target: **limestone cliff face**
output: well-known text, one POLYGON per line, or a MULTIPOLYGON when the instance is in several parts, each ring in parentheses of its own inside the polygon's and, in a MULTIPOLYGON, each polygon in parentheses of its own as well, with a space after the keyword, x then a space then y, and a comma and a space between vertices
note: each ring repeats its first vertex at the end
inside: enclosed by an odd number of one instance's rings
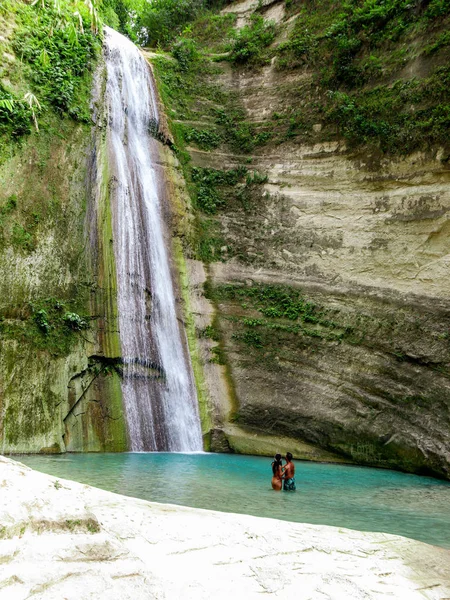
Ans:
MULTIPOLYGON (((191 290, 212 415, 211 448, 259 453, 298 447, 297 456, 317 459, 324 450, 357 462, 449 477, 450 459, 450 350, 449 242, 450 172, 439 147, 401 157, 354 149, 342 140, 327 141, 320 121, 309 129, 309 143, 293 139, 263 144, 249 152, 238 152, 225 143, 207 151, 192 144, 187 148, 194 168, 232 171, 243 165, 260 176, 257 183, 226 190, 220 210, 205 221, 221 238, 205 267, 191 260, 191 290)), ((297 102, 305 81, 312 76, 306 70, 279 71, 274 61, 263 67, 233 67, 215 58, 215 72, 208 79, 244 110, 243 117, 259 131, 270 131, 279 115, 297 102)), ((283 25, 281 40, 291 26, 282 2, 268 2, 262 7, 250 2, 234 3, 225 10, 238 14, 237 27, 243 26, 255 9, 283 25)), ((174 111, 171 117, 186 127, 213 128, 220 95, 213 100, 198 99, 184 115, 174 111)))
MULTIPOLYGON (((102 158, 101 134, 93 135, 91 126, 55 119, 54 125, 24 141, 13 157, 0 165, 0 203, 2 207, 2 245, 0 249, 0 309, 1 317, 0 382, 0 451, 4 453, 126 450, 126 434, 121 402, 120 380, 115 367, 120 356, 115 305, 115 277, 107 189, 94 190, 99 171, 108 167, 102 158)), ((99 66, 98 81, 103 76, 99 66)))
MULTIPOLYGON (((309 125, 301 139, 291 134, 254 145, 248 131, 271 131, 312 81, 307 69, 280 71, 275 62, 261 67, 231 67, 229 61, 215 62, 200 82, 210 96, 185 98, 174 111, 164 85, 195 87, 184 71, 177 72, 174 60, 156 56, 156 71, 173 131, 225 127, 235 136, 242 116, 246 121, 247 148, 240 150, 223 137, 208 151, 189 141, 188 154, 160 148, 170 191, 173 241, 180 279, 178 298, 179 315, 185 322, 200 401, 205 446, 218 451, 262 453, 291 449, 297 457, 319 460, 345 460, 449 477, 450 457, 450 323, 449 242, 450 172, 444 151, 438 146, 400 158, 355 148, 336 135, 331 139, 322 121, 309 125), (214 214, 203 213, 198 202, 219 202, 215 193, 222 185, 220 207, 214 214), (188 171, 188 189, 197 184, 196 208, 189 199, 183 179, 188 171)), ((110 176, 102 122, 102 66, 96 78, 94 127, 59 119, 38 134, 33 134, 0 167, 0 447, 3 452, 126 450, 126 434, 121 402, 115 272, 109 193, 110 176), (90 326, 77 328, 77 316, 90 326)), ((293 21, 283 2, 244 2, 230 4, 226 11, 237 13, 236 27, 243 27, 255 9, 281 25, 276 43, 286 38, 293 21)), ((173 146, 168 130, 161 137, 173 146)))
MULTIPOLYGON (((270 176, 264 187, 268 193, 251 212, 229 211, 219 219, 228 241, 238 246, 244 259, 212 264, 210 271, 211 287, 227 284, 243 287, 242 295, 217 294, 217 309, 235 392, 238 399, 239 422, 265 431, 298 437, 366 463, 427 470, 446 475, 449 462, 449 349, 448 252, 449 173, 438 162, 419 155, 400 162, 387 162, 375 171, 364 168, 361 160, 336 147, 324 144, 317 147, 279 148, 277 155, 254 156, 252 166, 270 176), (260 284, 297 287, 305 298, 317 307, 319 320, 297 333, 273 330, 267 320, 249 328, 244 319, 261 319, 261 312, 249 302, 245 289, 252 290, 260 284), (242 337, 248 329, 257 332, 262 342, 255 348, 242 337)), ((207 165, 217 167, 225 158, 211 156, 207 165)), ((205 166, 206 158, 193 152, 193 160, 205 166)))
MULTIPOLYGON (((110 164, 110 151, 106 138, 104 94, 106 73, 105 65, 99 56, 92 84, 91 124, 78 124, 67 118, 54 117, 43 131, 34 133, 17 145, 14 156, 0 164, 0 453, 37 453, 125 451, 129 448, 122 402, 121 381, 122 362, 118 320, 116 271, 113 245, 114 232, 110 191, 116 180, 110 164)), ((169 222, 173 216, 173 231, 176 241, 182 236, 191 218, 183 196, 184 182, 178 173, 176 161, 170 149, 170 135, 162 115, 159 134, 158 157, 167 175, 171 204, 164 216, 169 222)), ((177 307, 179 319, 183 320, 185 312, 178 279, 178 270, 185 268, 181 250, 176 244, 178 264, 171 265, 176 276, 177 307)), ((210 430, 208 416, 204 407, 203 424, 205 432, 210 430)), ((196 346, 191 332, 191 349, 195 359, 196 346)))

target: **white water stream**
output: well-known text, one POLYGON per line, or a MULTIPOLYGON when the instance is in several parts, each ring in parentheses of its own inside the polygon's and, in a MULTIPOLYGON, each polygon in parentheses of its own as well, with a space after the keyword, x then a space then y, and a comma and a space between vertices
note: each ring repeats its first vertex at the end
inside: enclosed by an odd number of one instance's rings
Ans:
POLYGON ((153 83, 147 63, 135 45, 122 35, 105 27, 105 57, 107 69, 106 102, 108 118, 107 136, 111 174, 110 187, 114 226, 114 248, 117 274, 120 338, 123 362, 122 390, 129 434, 130 451, 202 451, 202 440, 196 395, 184 331, 178 323, 174 294, 174 288, 167 249, 168 239, 164 223, 164 206, 165 188, 163 168, 158 162, 158 145, 151 135, 157 128, 159 119, 153 83))

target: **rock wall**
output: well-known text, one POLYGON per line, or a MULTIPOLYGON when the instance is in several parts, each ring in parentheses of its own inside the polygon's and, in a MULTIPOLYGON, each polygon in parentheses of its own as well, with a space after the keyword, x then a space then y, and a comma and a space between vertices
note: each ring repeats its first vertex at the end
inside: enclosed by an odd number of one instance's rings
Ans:
MULTIPOLYGON (((183 149, 163 124, 160 159, 167 173, 171 204, 167 215, 173 232, 174 268, 181 274, 177 294, 179 318, 184 320, 197 384, 205 446, 213 450, 268 454, 292 448, 297 457, 318 460, 345 460, 449 477, 450 376, 449 224, 450 172, 441 147, 399 158, 353 148, 315 122, 299 139, 291 131, 262 143, 247 138, 275 129, 290 106, 299 106, 313 75, 306 69, 280 71, 274 61, 263 66, 237 67, 215 55, 195 86, 186 71, 177 71, 172 57, 156 70, 173 133, 180 128, 213 129, 224 115, 247 141, 241 151, 224 136, 208 150, 191 141, 183 149), (203 215, 192 176, 193 168, 235 173, 233 183, 222 188, 222 203, 214 214, 203 215), (184 86, 194 92, 174 111, 167 89, 184 94, 184 86)), ((127 447, 120 388, 120 347, 118 335, 115 274, 108 189, 111 182, 103 129, 102 96, 103 68, 100 64, 96 80, 94 127, 56 118, 44 130, 27 138, 0 167, 0 334, 0 447, 3 452, 38 452, 123 450, 127 447)), ((238 15, 236 27, 245 26, 254 10, 279 23, 277 43, 286 38, 293 22, 282 2, 240 2, 226 8, 238 15)), ((152 62, 165 59, 159 54, 147 55, 152 62)))
MULTIPOLYGON (((449 346, 448 255, 446 249, 449 198, 449 172, 438 163, 420 155, 397 163, 388 163, 375 172, 363 167, 358 159, 324 145, 317 148, 285 148, 285 154, 256 156, 251 165, 269 175, 264 194, 251 214, 230 210, 220 220, 229 244, 237 246, 244 259, 212 264, 209 285, 217 288, 216 303, 235 392, 239 400, 238 421, 265 431, 299 437, 364 463, 449 475, 449 346), (247 325, 251 319, 262 320, 260 308, 246 301, 246 290, 278 285, 298 290, 315 308, 309 323, 299 333, 272 329, 273 321, 288 325, 286 319, 262 319, 264 323, 247 325), (224 284, 245 288, 236 300, 219 291, 224 284), (261 341, 256 346, 241 336, 255 330, 261 341)), ((206 159, 193 153, 193 160, 204 166, 206 159)))
MULTIPOLYGON (((215 54, 211 68, 192 99, 183 95, 179 103, 161 66, 157 69, 174 130, 187 131, 189 162, 185 169, 191 184, 200 181, 193 193, 202 228, 213 232, 217 239, 208 238, 210 256, 202 262, 189 260, 192 305, 210 410, 212 450, 268 453, 296 447, 299 458, 355 460, 359 463, 450 477, 450 352, 449 241, 450 171, 441 147, 404 156, 383 154, 377 151, 351 147, 316 123, 297 140, 294 134, 238 151, 222 117, 240 109, 243 122, 235 119, 235 129, 270 132, 279 128, 279 118, 292 106, 302 107, 301 93, 311 84, 312 74, 306 68, 280 72, 275 60, 264 66, 232 66, 215 54), (238 183, 223 185, 223 177, 209 195, 218 202, 215 211, 205 201, 204 183, 210 170, 232 172, 244 167, 248 174, 238 183), (218 141, 208 149, 195 142, 192 130, 216 132, 218 141), (220 200, 214 195, 217 188, 223 194, 220 200)), ((285 14, 282 2, 252 3, 233 3, 224 11, 238 14, 235 27, 243 27, 255 10, 280 24, 275 45, 286 39, 295 17, 285 14)), ((203 254, 185 243, 186 252, 195 257, 203 254)), ((196 89, 186 75, 187 90, 196 89)))
MULTIPOLYGON (((4 235, 0 256, 0 291, 1 337, 0 364, 0 448, 2 453, 125 450, 127 445, 117 364, 120 357, 115 299, 115 277, 107 187, 96 190, 95 183, 99 172, 107 167, 101 133, 93 136, 91 127, 60 119, 45 131, 34 134, 18 148, 15 156, 0 166, 0 205, 12 207, 2 221, 4 235), (71 326, 71 319, 80 319, 81 326, 71 326)), ((101 89, 102 69, 100 65, 97 76, 98 88, 101 89)))

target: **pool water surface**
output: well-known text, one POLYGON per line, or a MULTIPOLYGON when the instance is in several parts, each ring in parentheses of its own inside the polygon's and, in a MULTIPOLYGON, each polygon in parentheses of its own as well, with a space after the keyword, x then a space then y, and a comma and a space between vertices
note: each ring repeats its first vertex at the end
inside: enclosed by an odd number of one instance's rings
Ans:
POLYGON ((61 478, 74 480, 114 492, 151 501, 300 522, 336 526, 365 531, 373 531, 397 534, 445 547, 450 548, 450 483, 431 478, 372 468, 303 462, 296 462, 297 492, 274 492, 271 488, 271 458, 236 455, 215 454, 124 453, 120 454, 67 454, 54 456, 28 455, 15 458, 34 469, 61 478))

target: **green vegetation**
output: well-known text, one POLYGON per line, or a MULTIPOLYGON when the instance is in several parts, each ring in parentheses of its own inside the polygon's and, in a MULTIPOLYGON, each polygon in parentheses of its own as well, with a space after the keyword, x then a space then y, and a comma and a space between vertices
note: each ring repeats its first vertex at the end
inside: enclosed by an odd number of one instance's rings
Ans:
POLYGON ((0 83, 0 135, 7 136, 16 139, 31 132, 31 120, 32 116, 31 111, 24 100, 16 97, 13 92, 8 90, 0 83))
POLYGON ((186 127, 184 130, 184 138, 187 143, 193 143, 199 148, 203 150, 209 150, 217 148, 223 141, 222 135, 218 133, 214 130, 201 130, 190 127, 186 127))
POLYGON ((3 205, 0 205, 0 249, 8 245, 12 245, 16 249, 25 254, 32 252, 36 246, 36 233, 40 220, 40 216, 38 212, 34 211, 19 217, 18 210, 18 198, 15 193, 7 198, 3 205))
POLYGON ((226 171, 222 171, 208 168, 201 168, 195 167, 191 169, 192 181, 196 183, 196 202, 199 209, 207 214, 212 214, 216 213, 218 209, 223 208, 226 204, 227 190, 229 193, 229 188, 234 186, 243 179, 247 172, 246 167, 240 167, 236 169, 226 171))
POLYGON ((31 67, 31 79, 33 87, 39 95, 41 102, 46 102, 60 112, 69 114, 72 118, 86 122, 90 121, 88 102, 90 95, 90 87, 83 89, 91 83, 83 79, 85 72, 91 69, 99 46, 95 35, 90 29, 78 29, 71 15, 66 17, 66 23, 58 29, 54 28, 56 19, 63 19, 66 14, 48 9, 44 11, 36 11, 32 14, 25 12, 20 15, 20 25, 13 42, 15 53, 31 67))
MULTIPOLYGON (((433 0, 426 2, 403 0, 286 0, 287 16, 295 16, 295 23, 287 39, 276 45, 276 35, 284 28, 264 19, 262 4, 243 28, 235 30, 236 15, 217 13, 228 2, 217 0, 155 0, 150 3, 139 0, 102 0, 96 12, 109 24, 144 44, 171 50, 176 61, 167 74, 159 73, 166 88, 165 95, 171 95, 169 104, 178 121, 193 117, 195 101, 201 102, 215 127, 185 130, 184 142, 192 143, 205 151, 226 143, 235 152, 249 153, 259 146, 299 138, 310 138, 313 124, 320 122, 323 126, 319 137, 330 140, 342 135, 352 146, 365 145, 384 152, 403 153, 438 144, 447 145, 450 96, 448 77, 450 8, 447 0, 433 0), (206 57, 206 53, 225 53, 235 68, 247 67, 256 68, 276 56, 278 69, 306 69, 311 76, 309 84, 303 83, 296 100, 277 113, 278 117, 264 126, 248 123, 237 100, 212 84, 215 55, 206 57), (421 60, 416 76, 401 72, 407 63, 421 60)), ((48 42, 39 38, 39 44, 28 43, 23 55, 38 75, 37 83, 45 93, 35 94, 36 100, 49 102, 80 120, 88 119, 86 105, 73 99, 70 76, 77 76, 81 64, 89 68, 93 46, 86 24, 82 35, 73 16, 76 0, 66 0, 66 27, 48 42), (60 41, 78 45, 77 53, 70 53, 70 61, 57 71, 60 41)), ((31 107, 9 89, 0 91, 0 123, 9 128, 10 134, 21 135, 30 130, 31 107)), ((51 20, 52 7, 44 4, 46 13, 51 20)), ((83 19, 93 18, 85 6, 83 19)), ((35 113, 39 116, 40 109, 34 104, 35 113)))
POLYGON ((7 18, 12 27, 7 37, 0 41, 0 48, 7 57, 16 56, 3 61, 0 70, 0 164, 13 155, 20 147, 22 141, 33 129, 37 132, 50 126, 55 113, 82 123, 90 123, 91 73, 100 48, 99 30, 100 18, 95 4, 78 0, 62 0, 56 3, 45 0, 29 5, 19 0, 5 0, 0 7, 0 17, 7 18))
MULTIPOLYGON (((337 308, 335 303, 330 307, 305 296, 301 290, 287 285, 245 284, 225 284, 213 285, 208 281, 205 285, 205 296, 221 305, 221 329, 241 346, 239 351, 246 360, 262 361, 267 368, 279 369, 278 357, 288 361, 296 361, 305 351, 309 355, 326 349, 328 345, 345 344, 364 347, 384 353, 398 361, 422 364, 410 350, 411 339, 415 339, 419 336, 429 340, 430 345, 438 343, 446 344, 447 340, 441 333, 447 326, 437 327, 433 316, 422 314, 419 319, 416 315, 400 310, 387 314, 382 305, 365 306, 364 311, 359 312, 352 307, 348 310, 344 304, 337 308), (256 354, 248 355, 248 345, 256 350, 256 354)), ((436 367, 447 374, 447 367, 436 367)), ((219 330, 218 322, 213 329, 219 330)), ((445 356, 446 350, 443 344, 442 349, 445 356)))
POLYGON ((223 53, 228 52, 233 33, 233 28, 236 22, 236 15, 232 13, 222 15, 213 13, 209 11, 202 14, 186 27, 183 33, 186 37, 189 37, 195 40, 199 48, 206 52, 217 53, 223 53))
POLYGON ((138 16, 146 4, 145 0, 101 0, 100 7, 101 16, 104 23, 127 36, 134 41, 137 41, 137 33, 136 28, 138 16))
POLYGON ((426 3, 403 0, 346 0, 339 2, 309 0, 305 3, 294 1, 286 2, 289 11, 298 15, 288 40, 278 45, 278 69, 307 69, 313 74, 310 89, 304 89, 305 101, 295 114, 283 114, 283 120, 293 120, 288 137, 304 136, 310 132, 312 123, 320 121, 326 126, 324 135, 332 136, 334 131, 346 138, 352 147, 364 145, 392 153, 408 153, 416 149, 439 145, 448 146, 450 103, 449 71, 448 67, 450 38, 447 30, 450 23, 450 4, 443 0, 436 0, 426 3), (421 61, 415 77, 402 72, 408 62, 421 61))
POLYGON ((181 164, 194 207, 198 209, 195 238, 190 243, 195 256, 205 262, 228 259, 232 254, 232 249, 222 234, 220 224, 211 217, 234 206, 248 211, 259 196, 258 187, 267 181, 267 176, 258 173, 249 174, 246 165, 241 165, 227 170, 207 169, 192 167, 190 156, 186 149, 187 144, 194 144, 204 151, 223 146, 246 155, 267 139, 268 134, 256 131, 255 127, 243 119, 245 113, 231 93, 225 93, 213 80, 222 70, 199 52, 187 60, 185 50, 193 47, 182 38, 174 47, 175 61, 162 55, 153 61, 161 95, 168 110, 169 121, 175 142, 175 149, 181 164), (200 103, 207 115, 210 125, 200 129, 187 124, 179 124, 180 119, 188 122, 198 120, 198 107, 200 103))
MULTIPOLYGON (((336 2, 329 0, 309 0, 305 2, 294 1, 287 3, 289 10, 298 15, 292 32, 288 41, 280 45, 278 49, 283 67, 294 67, 300 64, 316 65, 320 63, 323 79, 328 82, 343 83, 351 86, 360 85, 370 77, 395 66, 398 43, 408 41, 411 36, 416 38, 422 34, 428 34, 442 40, 445 46, 445 33, 436 32, 449 17, 450 5, 444 0, 435 0, 431 2, 410 2, 406 0, 343 0, 336 2), (378 65, 372 73, 366 68, 370 63, 378 65)), ((406 48, 402 60, 408 55, 412 57, 417 51, 417 47, 406 48)))
POLYGON ((76 313, 66 312, 63 317, 64 324, 74 331, 79 331, 83 329, 87 329, 89 327, 87 321, 81 317, 76 313))
POLYGON ((172 50, 172 54, 177 61, 179 66, 180 70, 186 72, 199 60, 199 55, 196 44, 192 39, 181 38, 178 42, 174 44, 172 50))
MULTIPOLYGON (((154 18, 165 20, 169 9, 178 11, 176 30, 164 33, 146 41, 172 51, 173 60, 162 54, 154 62, 162 96, 169 113, 170 124, 196 215, 196 237, 188 242, 196 257, 206 261, 231 259, 248 260, 247 249, 221 232, 222 215, 228 211, 253 211, 266 199, 256 182, 241 180, 233 185, 212 179, 206 170, 193 170, 187 144, 206 152, 217 149, 222 153, 232 153, 244 167, 252 154, 264 147, 277 153, 276 146, 285 142, 311 143, 345 139, 349 151, 364 146, 374 160, 383 153, 404 154, 420 149, 443 147, 442 161, 449 158, 450 93, 448 60, 450 56, 448 28, 450 15, 448 3, 431 1, 427 3, 387 0, 292 0, 286 2, 287 19, 276 25, 265 18, 266 10, 261 4, 245 27, 235 31, 236 14, 217 14, 218 7, 206 2, 187 2, 188 10, 181 14, 180 7, 161 0, 150 6, 154 18), (220 84, 229 62, 234 71, 245 69, 246 76, 270 60, 279 72, 272 117, 255 120, 255 106, 250 121, 238 92, 220 84), (284 81, 284 71, 290 71, 288 83, 284 81)), ((228 163, 224 169, 234 168, 235 163, 228 163)))
POLYGON ((229 2, 218 0, 153 0, 152 2, 141 4, 136 4, 139 9, 136 26, 141 42, 151 46, 158 46, 167 47, 186 27, 190 23, 196 18, 204 14, 206 10, 219 8, 229 2))
POLYGON ((66 356, 78 339, 79 332, 89 329, 88 318, 68 309, 74 307, 78 310, 83 309, 83 296, 76 305, 67 303, 54 298, 49 298, 24 304, 20 307, 15 307, 13 312, 0 317, 0 339, 14 339, 22 343, 31 344, 34 348, 47 351, 54 356, 66 356))
POLYGON ((369 144, 376 139, 381 151, 394 153, 399 151, 406 153, 428 145, 447 145, 450 128, 450 68, 446 66, 437 68, 431 77, 420 80, 397 81, 391 85, 379 86, 356 95, 340 92, 330 94, 330 105, 327 112, 327 117, 338 125, 340 132, 354 145, 361 143, 369 144))
POLYGON ((206 264, 217 261, 222 261, 227 259, 230 248, 227 244, 226 240, 223 236, 220 225, 217 221, 210 219, 198 218, 196 236, 193 244, 193 248, 196 258, 206 264))
POLYGON ((166 46, 178 35, 179 35, 186 25, 195 18, 204 7, 204 2, 201 0, 154 0, 146 8, 140 16, 140 25, 145 28, 145 39, 143 40, 147 45, 154 46, 160 45, 166 46))
MULTIPOLYGON (((228 284, 215 287, 214 289, 206 289, 207 296, 218 301, 223 300, 229 300, 243 302, 245 301, 245 309, 249 306, 253 307, 266 317, 275 318, 282 318, 290 320, 296 320, 300 318, 303 320, 309 320, 316 318, 318 309, 316 305, 307 301, 298 289, 280 285, 265 285, 243 286, 228 284)), ((253 323, 248 321, 247 325, 251 326, 260 323, 260 321, 253 323)))
MULTIPOLYGON (((237 69, 244 65, 255 68, 276 56, 279 70, 306 69, 310 77, 302 81, 298 94, 287 101, 271 122, 256 125, 248 122, 237 98, 216 89, 216 98, 204 93, 199 82, 183 97, 191 108, 190 115, 180 114, 176 116, 194 117, 194 99, 203 103, 205 98, 211 104, 207 109, 216 127, 211 135, 191 132, 186 139, 205 151, 226 143, 234 152, 251 153, 259 146, 294 139, 310 140, 313 124, 322 123, 319 138, 329 140, 344 137, 351 147, 364 145, 374 150, 392 153, 408 153, 420 148, 441 145, 448 146, 450 94, 449 78, 450 38, 447 30, 450 23, 450 6, 443 0, 436 0, 426 3, 392 0, 343 0, 339 2, 312 0, 290 0, 285 3, 289 15, 295 15, 295 24, 286 41, 273 45, 278 29, 258 12, 253 15, 250 23, 238 31, 233 30, 234 15, 214 15, 203 2, 188 2, 190 9, 183 14, 183 23, 180 30, 200 54, 200 64, 204 67, 209 63, 201 52, 228 51, 228 58, 237 69), (419 61, 416 76, 403 71, 407 64, 419 61)), ((179 54, 179 64, 190 82, 188 45, 178 42, 174 52, 179 54)), ((154 41, 169 47, 173 38, 154 41)), ((157 2, 151 10, 158 12, 157 2)))
POLYGON ((266 131, 257 131, 256 127, 245 120, 246 117, 245 112, 232 95, 229 95, 224 103, 224 107, 212 109, 212 114, 215 118, 216 125, 221 127, 223 132, 223 137, 230 147, 234 151, 246 154, 250 153, 257 147, 265 144, 271 137, 271 133, 266 131))
POLYGON ((215 327, 211 325, 206 326, 203 330, 198 333, 199 337, 203 338, 207 338, 211 339, 215 341, 219 341, 221 338, 220 331, 215 327))
POLYGON ((237 64, 242 64, 246 63, 254 65, 260 65, 266 63, 270 57, 269 53, 265 50, 274 42, 276 32, 275 23, 266 20, 261 16, 256 13, 251 16, 250 24, 245 26, 241 30, 232 32, 233 41, 231 45, 230 56, 230 60, 237 64))
POLYGON ((302 338, 314 338, 328 342, 341 343, 344 339, 351 342, 356 339, 353 327, 338 323, 328 317, 324 309, 307 299, 300 290, 288 286, 278 285, 260 285, 246 286, 229 284, 212 287, 208 283, 205 287, 205 295, 214 301, 230 303, 237 308, 232 313, 238 312, 243 314, 224 317, 225 320, 233 324, 232 338, 243 344, 270 354, 278 348, 287 344, 302 345, 302 338), (258 311, 264 318, 257 318, 246 316, 249 311, 258 311))
POLYGON ((196 207, 206 214, 211 215, 215 214, 220 210, 225 210, 232 207, 250 211, 260 195, 258 187, 267 182, 268 177, 257 172, 250 172, 244 165, 225 171, 208 168, 195 167, 191 169, 191 175, 192 181, 195 185, 194 195, 196 207))

